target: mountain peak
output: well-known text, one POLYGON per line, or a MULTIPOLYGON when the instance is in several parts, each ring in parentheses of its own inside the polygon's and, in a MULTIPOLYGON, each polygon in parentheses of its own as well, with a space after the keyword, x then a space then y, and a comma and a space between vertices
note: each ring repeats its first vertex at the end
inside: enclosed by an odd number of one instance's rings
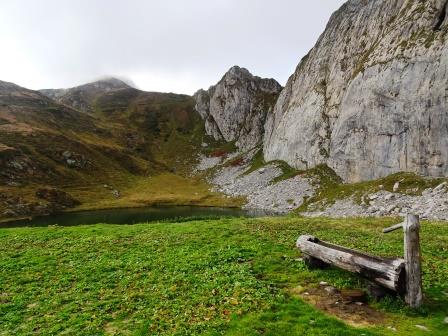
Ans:
POLYGON ((233 66, 226 73, 218 83, 207 90, 199 90, 194 96, 196 100, 196 109, 205 121, 205 126, 206 132, 217 140, 224 140, 228 142, 234 141, 237 147, 244 150, 248 150, 259 144, 263 136, 264 128, 264 122, 268 113, 271 109, 282 87, 278 82, 273 79, 265 79, 252 75, 247 69, 237 66, 233 66))
POLYGON ((129 80, 124 79, 120 79, 116 77, 108 76, 109 77, 104 77, 92 83, 102 83, 119 88, 125 88, 132 87, 134 86, 132 82, 129 80))
POLYGON ((96 81, 79 86, 76 88, 91 87, 98 89, 106 90, 127 89, 133 87, 129 82, 129 84, 123 80, 115 77, 105 77, 96 81))
POLYGON ((239 65, 234 65, 229 69, 225 75, 225 76, 230 75, 244 75, 253 77, 249 70, 243 67, 237 66, 239 65))

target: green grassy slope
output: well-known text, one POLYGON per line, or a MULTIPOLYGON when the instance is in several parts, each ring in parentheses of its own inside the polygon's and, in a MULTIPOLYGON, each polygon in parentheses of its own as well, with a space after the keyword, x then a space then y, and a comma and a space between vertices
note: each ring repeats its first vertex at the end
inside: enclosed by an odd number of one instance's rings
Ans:
POLYGON ((220 197, 208 191, 208 187, 204 182, 187 178, 206 137, 202 121, 194 108, 193 97, 168 93, 144 92, 127 86, 109 89, 105 89, 95 83, 77 88, 56 102, 38 92, 25 89, 8 83, 0 82, 0 220, 5 218, 4 211, 9 208, 6 200, 20 197, 20 203, 38 205, 46 202, 35 197, 36 190, 43 187, 54 187, 67 192, 82 202, 80 209, 106 207, 150 205, 156 203, 216 205, 236 205, 240 203, 220 197), (82 164, 73 166, 68 165, 64 155, 68 151, 82 164), (120 191, 125 197, 118 200, 104 184, 120 191), (144 198, 141 186, 149 188, 144 198), (166 179, 167 174, 171 174, 172 179, 166 179), (71 102, 72 106, 62 104, 71 102), (160 189, 163 180, 165 184, 160 189))
POLYGON ((132 226, 97 225, 92 226, 7 229, 0 230, 0 326, 0 335, 59 334, 93 335, 373 335, 447 335, 448 327, 442 322, 448 310, 448 271, 446 261, 448 257, 448 233, 445 223, 423 222, 422 238, 425 306, 417 311, 411 311, 395 300, 371 304, 379 316, 378 321, 356 328, 318 310, 303 301, 298 288, 311 291, 318 286, 319 281, 326 281, 339 288, 356 288, 364 285, 355 276, 335 269, 311 272, 298 258, 300 254, 293 245, 300 234, 309 233, 330 241, 372 253, 388 256, 402 254, 402 234, 382 235, 380 229, 393 223, 391 219, 347 220, 286 218, 269 219, 230 219, 195 221, 178 223, 143 224, 132 226), (431 332, 416 329, 416 324, 426 326, 431 332), (387 327, 396 328, 396 333, 387 327))

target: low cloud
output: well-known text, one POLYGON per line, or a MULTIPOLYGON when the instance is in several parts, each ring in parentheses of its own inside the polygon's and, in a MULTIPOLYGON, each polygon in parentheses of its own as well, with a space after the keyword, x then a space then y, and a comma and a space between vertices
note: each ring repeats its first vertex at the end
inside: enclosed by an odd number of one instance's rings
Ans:
POLYGON ((246 67, 256 75, 275 78, 284 84, 302 56, 307 53, 323 30, 332 12, 345 1, 339 0, 326 1, 269 0, 167 0, 163 1, 141 0, 120 1, 116 0, 43 0, 37 1, 21 0, 5 1, 0 2, 0 80, 7 80, 33 89, 75 86, 103 76, 118 76, 134 82, 137 87, 150 91, 167 91, 191 94, 198 89, 214 84, 228 68, 235 64, 246 67))

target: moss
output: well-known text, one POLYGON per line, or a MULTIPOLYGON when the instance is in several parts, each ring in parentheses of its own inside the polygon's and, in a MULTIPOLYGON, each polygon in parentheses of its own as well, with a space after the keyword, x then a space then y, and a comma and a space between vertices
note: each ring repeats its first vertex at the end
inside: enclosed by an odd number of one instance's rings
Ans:
POLYGON ((264 159, 263 150, 264 149, 260 148, 251 160, 249 168, 246 170, 244 174, 246 175, 261 168, 266 165, 266 163, 264 159))
POLYGON ((272 163, 275 163, 277 167, 278 167, 282 170, 282 174, 271 181, 272 184, 278 183, 278 182, 292 178, 296 176, 300 173, 300 171, 290 166, 290 165, 283 161, 277 161, 272 161, 272 163))
POLYGON ((234 152, 237 151, 236 142, 236 141, 229 142, 221 141, 217 141, 211 138, 209 138, 208 144, 207 148, 203 149, 204 154, 212 156, 211 155, 215 153, 220 153, 229 154, 234 152))
POLYGON ((356 78, 360 73, 364 72, 367 66, 370 59, 371 54, 372 54, 379 44, 379 40, 378 40, 374 43, 373 43, 371 47, 362 55, 357 64, 352 75, 352 79, 356 78))

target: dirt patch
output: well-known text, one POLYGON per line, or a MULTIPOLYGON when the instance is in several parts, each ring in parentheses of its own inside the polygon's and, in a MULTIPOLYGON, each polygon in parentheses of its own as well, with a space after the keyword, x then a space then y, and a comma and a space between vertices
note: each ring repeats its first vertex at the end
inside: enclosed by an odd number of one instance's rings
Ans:
POLYGON ((122 321, 120 325, 116 322, 111 322, 107 323, 104 327, 104 331, 106 335, 111 335, 109 336, 118 335, 130 335, 132 334, 131 331, 124 328, 123 324, 127 324, 129 322, 127 321, 122 321))
POLYGON ((321 286, 317 288, 304 288, 300 286, 290 291, 294 296, 298 296, 306 302, 313 305, 318 309, 326 313, 334 316, 348 324, 355 327, 366 327, 378 325, 383 323, 385 319, 385 314, 376 310, 365 303, 357 302, 351 302, 344 300, 339 291, 336 291, 332 293, 327 292, 324 287, 321 286))

